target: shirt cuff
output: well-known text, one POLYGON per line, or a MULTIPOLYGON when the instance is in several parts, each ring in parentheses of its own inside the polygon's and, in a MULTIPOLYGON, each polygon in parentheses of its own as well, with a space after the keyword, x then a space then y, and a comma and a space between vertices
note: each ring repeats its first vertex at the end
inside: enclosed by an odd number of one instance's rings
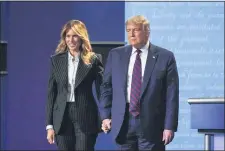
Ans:
POLYGON ((47 125, 46 128, 46 130, 51 129, 53 129, 53 125, 47 125))

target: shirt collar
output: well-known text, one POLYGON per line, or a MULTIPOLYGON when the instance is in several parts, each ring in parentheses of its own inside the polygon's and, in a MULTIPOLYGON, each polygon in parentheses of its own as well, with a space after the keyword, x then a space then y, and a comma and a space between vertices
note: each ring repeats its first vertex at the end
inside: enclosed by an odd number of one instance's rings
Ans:
MULTIPOLYGON (((145 44, 147 45, 145 45, 140 49, 142 53, 146 53, 144 52, 148 51, 149 46, 150 42, 149 41, 145 44)), ((132 48, 132 54, 134 54, 136 52, 137 48, 133 47, 132 48)))
POLYGON ((70 60, 75 59, 75 61, 79 61, 80 51, 77 56, 73 57, 69 51, 68 52, 68 59, 70 60))

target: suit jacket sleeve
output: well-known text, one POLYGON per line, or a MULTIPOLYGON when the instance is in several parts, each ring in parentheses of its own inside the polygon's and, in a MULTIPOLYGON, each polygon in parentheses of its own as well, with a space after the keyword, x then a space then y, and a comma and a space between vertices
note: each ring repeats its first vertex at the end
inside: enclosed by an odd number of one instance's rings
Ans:
POLYGON ((112 57, 111 50, 108 55, 107 61, 105 67, 103 78, 103 81, 101 87, 100 105, 100 112, 101 118, 102 120, 106 119, 110 119, 111 117, 112 98, 112 68, 111 70, 112 62, 112 57))
POLYGON ((102 58, 100 54, 96 54, 97 58, 96 56, 96 62, 95 60, 96 66, 96 77, 95 81, 96 93, 98 100, 100 99, 100 87, 102 82, 103 76, 103 72, 104 70, 102 62, 102 58))
POLYGON ((47 113, 46 120, 46 125, 53 125, 53 106, 56 98, 57 88, 57 87, 54 74, 54 65, 51 57, 50 73, 48 84, 48 92, 47 92, 48 94, 46 108, 47 112, 46 110, 47 113))
POLYGON ((168 65, 167 67, 166 86, 166 108, 165 125, 165 129, 176 131, 177 131, 178 123, 178 119, 179 101, 179 80, 177 68, 175 58, 173 54, 172 54, 169 59, 168 65))

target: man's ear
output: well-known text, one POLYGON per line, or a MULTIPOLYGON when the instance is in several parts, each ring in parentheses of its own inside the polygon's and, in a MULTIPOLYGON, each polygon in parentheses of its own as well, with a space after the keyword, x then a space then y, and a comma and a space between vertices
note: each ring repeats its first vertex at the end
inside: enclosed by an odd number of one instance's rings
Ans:
POLYGON ((150 31, 147 31, 146 34, 146 35, 149 39, 150 33, 150 31))

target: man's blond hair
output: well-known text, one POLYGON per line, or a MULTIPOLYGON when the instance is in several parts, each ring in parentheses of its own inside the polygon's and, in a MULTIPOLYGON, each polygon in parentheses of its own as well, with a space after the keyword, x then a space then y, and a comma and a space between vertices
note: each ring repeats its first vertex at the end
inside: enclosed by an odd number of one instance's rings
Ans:
POLYGON ((140 15, 135 15, 137 16, 134 16, 130 18, 126 21, 126 26, 129 24, 142 25, 143 29, 149 31, 150 31, 150 23, 149 22, 144 16, 140 15))

